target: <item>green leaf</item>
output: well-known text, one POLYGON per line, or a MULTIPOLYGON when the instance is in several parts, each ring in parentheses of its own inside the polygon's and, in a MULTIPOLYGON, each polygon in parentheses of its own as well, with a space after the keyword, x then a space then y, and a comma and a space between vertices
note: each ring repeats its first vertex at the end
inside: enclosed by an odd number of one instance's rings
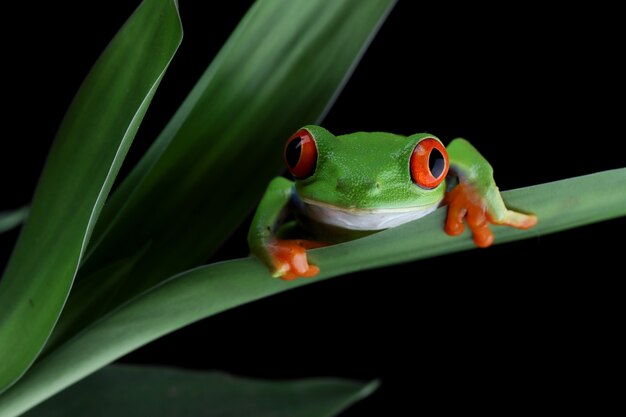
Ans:
POLYGON ((93 227, 126 153, 167 66, 181 41, 182 33, 176 2, 171 0, 146 0, 121 29, 99 59, 79 90, 61 125, 33 199, 32 208, 0 285, 0 393, 12 384, 32 363, 48 337, 64 304, 93 227))
POLYGON ((268 381, 238 377, 219 372, 196 372, 165 368, 114 365, 107 367, 78 384, 71 387, 25 414, 26 417, 80 417, 105 416, 128 417, 144 416, 163 417, 193 416, 200 417, 328 417, 337 415, 354 403, 371 394, 379 386, 376 381, 367 383, 331 378, 321 378, 287 381, 268 381))
POLYGON ((63 342, 63 335, 74 334, 87 325, 93 320, 93 316, 99 316, 106 313, 110 300, 103 297, 101 293, 92 291, 96 282, 110 299, 116 295, 115 289, 120 287, 120 283, 126 276, 145 250, 141 250, 133 256, 114 263, 100 270, 81 281, 76 282, 73 287, 60 319, 40 354, 40 358, 45 356, 63 342), (90 311, 93 315, 84 314, 85 306, 90 306, 90 311))
MULTIPOLYGON (((0 398, 0 415, 16 415, 125 354, 163 335, 196 321, 248 302, 291 289, 350 272, 420 259, 475 248, 469 233, 456 237, 447 236, 443 231, 445 207, 422 219, 357 240, 311 251, 311 259, 322 269, 319 277, 288 282, 270 278, 268 272, 257 260, 250 258, 222 262, 194 269, 178 275, 116 309, 59 347, 33 366, 26 376, 0 398)), ((526 209, 538 215, 540 223, 531 230, 523 231, 507 227, 493 227, 497 243, 533 237, 590 223, 626 215, 626 168, 505 192, 503 196, 510 206, 526 209)))
POLYGON ((320 120, 336 97, 395 1, 391 0, 346 0, 337 2, 322 0, 299 2, 279 0, 259 0, 252 7, 144 159, 108 202, 94 236, 95 245, 84 265, 85 276, 118 259, 130 256, 151 240, 150 248, 132 271, 124 289, 119 291, 120 302, 176 273, 205 262, 254 207, 269 181, 282 168, 282 148, 285 140, 300 126, 320 120))
POLYGON ((27 206, 11 211, 6 211, 0 212, 0 233, 2 233, 12 229, 18 226, 24 222, 28 216, 29 211, 29 207, 27 206))

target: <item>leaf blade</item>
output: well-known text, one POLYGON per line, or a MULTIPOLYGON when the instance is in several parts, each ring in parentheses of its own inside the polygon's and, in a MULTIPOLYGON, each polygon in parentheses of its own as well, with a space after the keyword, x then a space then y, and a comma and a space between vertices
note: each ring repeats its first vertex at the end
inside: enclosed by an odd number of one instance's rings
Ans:
POLYGON ((182 31, 175 1, 146 0, 120 30, 99 59, 79 90, 63 121, 51 150, 33 200, 31 211, 0 284, 0 358, 0 393, 12 384, 30 365, 42 347, 57 319, 65 301, 90 234, 117 172, 159 83, 180 42, 182 31))
MULTIPOLYGON (((441 208, 432 214, 416 221, 357 240, 311 251, 310 255, 321 268, 320 276, 313 280, 298 280, 288 283, 269 278, 267 270, 256 260, 248 258, 222 262, 198 268, 176 276, 120 307, 51 353, 32 368, 28 375, 0 399, 0 413, 19 413, 40 402, 74 382, 129 352, 161 336, 198 320, 260 298, 350 272, 420 259, 475 248, 469 234, 459 237, 449 237, 443 231, 445 208, 441 208)), ((539 224, 533 229, 526 231, 503 227, 494 228, 497 243, 532 237, 589 223, 626 215, 626 167, 581 177, 504 192, 504 198, 509 203, 536 213, 539 217, 539 224)))
POLYGON ((152 242, 150 250, 132 271, 138 278, 122 293, 135 294, 177 272, 200 264, 221 244, 252 209, 270 178, 277 174, 282 165, 281 152, 283 142, 297 127, 316 121, 326 112, 393 4, 393 0, 378 0, 334 2, 314 1, 303 3, 262 0, 257 1, 188 97, 137 169, 112 197, 103 215, 103 229, 97 231, 99 243, 83 266, 85 275, 118 258, 130 256, 148 240, 152 242))
POLYGON ((6 211, 0 212, 0 233, 8 231, 18 226, 24 222, 28 216, 29 211, 29 207, 25 206, 15 210, 10 211, 6 211))
POLYGON ((376 389, 377 382, 364 383, 333 378, 321 378, 287 381, 267 381, 233 376, 220 372, 209 372, 187 371, 169 368, 111 365, 73 386, 27 413, 25 417, 33 417, 113 415, 121 417, 148 416, 160 417, 190 415, 201 417, 215 417, 227 415, 234 417, 310 417, 330 417, 336 415, 353 403, 365 397, 376 389))

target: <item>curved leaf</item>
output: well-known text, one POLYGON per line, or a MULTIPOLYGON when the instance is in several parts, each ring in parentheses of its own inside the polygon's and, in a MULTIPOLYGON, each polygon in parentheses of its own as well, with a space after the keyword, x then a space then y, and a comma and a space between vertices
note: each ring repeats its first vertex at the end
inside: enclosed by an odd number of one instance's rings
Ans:
POLYGON ((272 0, 260 0, 255 3, 158 139, 139 164, 108 201, 94 233, 94 244, 77 278, 78 286, 100 300, 97 306, 72 293, 45 353, 80 330, 82 325, 169 276, 204 262, 253 207, 271 177, 279 171, 283 140, 299 125, 318 119, 332 102, 394 2, 373 0, 336 2, 318 0, 301 3, 272 0), (119 284, 113 285, 102 279, 93 279, 103 268, 120 263, 122 259, 134 258, 148 243, 149 247, 124 276, 111 270, 119 284))
POLYGON ((10 230, 24 222, 28 216, 29 211, 29 207, 26 206, 12 211, 0 212, 0 233, 10 230))
POLYGON ((99 59, 79 90, 61 125, 33 199, 31 211, 0 285, 0 392, 13 383, 32 363, 52 330, 65 301, 92 230, 124 157, 161 79, 181 40, 182 31, 175 0, 145 0, 120 30, 99 59))
MULTIPOLYGON (((311 251, 311 259, 322 268, 320 276, 310 280, 301 279, 292 282, 270 279, 267 271, 256 259, 248 258, 218 263, 198 268, 178 275, 116 309, 52 352, 35 365, 23 379, 0 398, 0 415, 12 416, 22 412, 119 357, 161 336, 198 320, 254 300, 324 279, 364 269, 410 261, 475 248, 468 232, 459 237, 449 237, 443 231, 445 207, 422 219, 357 240, 311 251)), ((522 207, 538 215, 539 223, 535 228, 525 231, 504 227, 495 227, 496 244, 558 231, 589 223, 626 215, 626 168, 566 180, 504 192, 504 198, 511 207, 522 207)))
POLYGON ((319 120, 331 105, 395 1, 391 0, 348 0, 337 2, 322 0, 299 2, 279 0, 259 0, 252 7, 145 157, 107 204, 95 234, 95 245, 84 265, 85 276, 118 259, 130 256, 151 240, 151 247, 130 274, 134 277, 120 293, 123 300, 174 274, 204 262, 221 244, 253 208, 269 180, 278 173, 282 164, 282 148, 284 140, 299 127, 319 120))
POLYGON ((219 372, 197 372, 166 368, 113 365, 105 368, 76 385, 71 387, 25 414, 26 417, 90 417, 100 415, 104 416, 131 417, 141 416, 164 417, 192 416, 197 417, 330 417, 336 415, 355 402, 371 394, 379 386, 376 381, 367 383, 331 378, 321 378, 287 381, 267 381, 233 376, 219 372))

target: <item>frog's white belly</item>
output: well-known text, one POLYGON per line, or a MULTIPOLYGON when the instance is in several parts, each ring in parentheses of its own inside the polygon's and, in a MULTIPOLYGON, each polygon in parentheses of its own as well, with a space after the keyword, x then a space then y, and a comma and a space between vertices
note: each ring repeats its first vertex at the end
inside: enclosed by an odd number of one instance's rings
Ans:
POLYGON ((436 210, 439 205, 439 201, 429 206, 418 206, 402 208, 370 209, 343 208, 325 203, 320 202, 307 199, 302 199, 303 204, 302 209, 306 216, 318 222, 334 226, 351 230, 366 230, 370 231, 388 229, 422 217, 436 210))

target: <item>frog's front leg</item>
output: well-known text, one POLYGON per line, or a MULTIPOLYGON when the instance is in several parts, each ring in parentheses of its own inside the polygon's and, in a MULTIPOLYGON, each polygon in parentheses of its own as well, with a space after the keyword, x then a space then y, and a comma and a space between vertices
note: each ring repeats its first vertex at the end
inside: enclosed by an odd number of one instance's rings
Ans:
POLYGON ((447 148, 450 161, 450 166, 459 179, 459 183, 445 196, 445 202, 449 205, 445 231, 450 235, 458 235, 464 231, 463 219, 466 218, 467 223, 473 234, 474 241, 478 247, 489 247, 493 242, 494 238, 488 224, 505 225, 526 230, 537 223, 537 216, 526 214, 507 209, 493 178, 493 169, 485 159, 468 141, 459 138, 452 141, 447 148))
POLYGON ((260 259, 272 271, 272 276, 290 280, 300 277, 311 277, 318 274, 319 267, 308 264, 306 250, 324 245, 320 243, 301 239, 293 240, 278 239, 274 232, 288 205, 294 191, 294 183, 280 176, 271 181, 255 213, 248 235, 248 242, 251 253, 260 259))

